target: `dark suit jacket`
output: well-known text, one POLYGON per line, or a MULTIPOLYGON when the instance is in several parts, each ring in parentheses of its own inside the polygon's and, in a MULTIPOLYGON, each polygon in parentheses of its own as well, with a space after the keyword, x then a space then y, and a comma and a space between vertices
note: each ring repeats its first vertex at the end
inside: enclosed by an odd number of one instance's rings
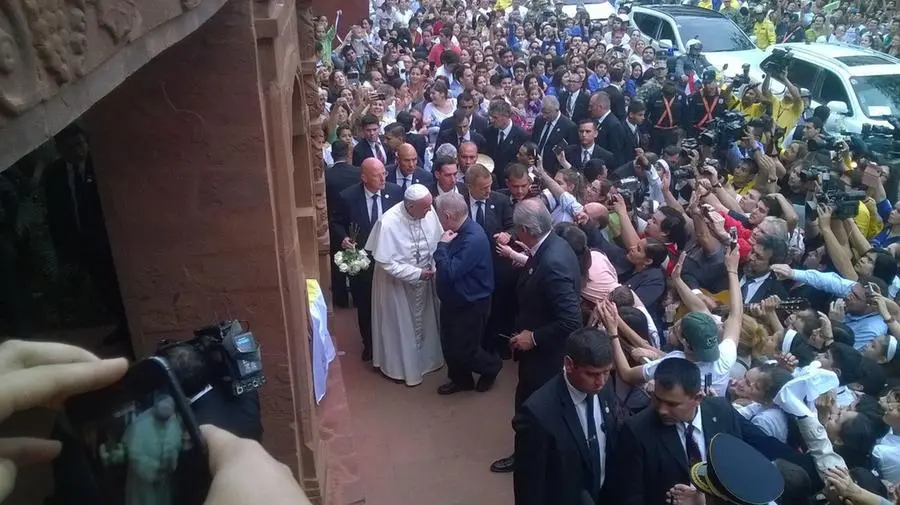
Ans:
MULTIPOLYGON (((602 499, 602 489, 611 485, 602 486, 599 478, 592 471, 586 436, 579 419, 564 377, 560 373, 531 395, 514 417, 516 463, 514 477, 515 505, 578 505, 613 502, 602 499), (585 492, 591 501, 585 503, 585 492)), ((605 408, 612 405, 612 388, 608 385, 598 394, 602 410, 594 415, 602 415, 605 438, 605 482, 610 483, 610 468, 616 464, 612 457, 612 449, 615 445, 617 421, 614 408, 605 408)))
MULTIPOLYGON (((457 182, 456 185, 458 192, 466 198, 468 197, 468 189, 466 185, 461 182, 457 182)), ((437 198, 438 194, 438 188, 437 181, 435 180, 427 186, 433 197, 437 198)))
MULTIPOLYGON (((451 144, 458 149, 459 147, 459 138, 454 127, 454 129, 448 130, 444 130, 440 131, 437 137, 435 146, 439 146, 446 143, 451 144)), ((475 143, 478 148, 478 152, 484 152, 485 146, 485 138, 479 132, 469 130, 470 141, 475 143)))
MULTIPOLYGON (((470 118, 470 131, 474 131, 485 137, 490 125, 487 119, 476 114, 472 114, 470 118)), ((448 130, 455 131, 455 124, 451 115, 451 117, 443 119, 438 129, 442 132, 448 130)))
POLYGON ((427 138, 424 136, 417 133, 407 133, 405 136, 405 141, 410 144, 413 145, 417 153, 419 167, 424 165, 425 154, 427 147, 427 138))
POLYGON ((47 198, 47 218, 50 235, 57 253, 66 259, 76 261, 85 255, 92 256, 108 251, 109 247, 102 207, 91 158, 87 158, 84 169, 83 190, 78 197, 78 213, 76 218, 76 203, 73 197, 73 189, 69 181, 69 172, 67 164, 63 159, 56 160, 46 168, 45 183, 45 190, 47 198))
MULTIPOLYGON (((360 168, 345 162, 337 162, 331 167, 325 169, 325 179, 327 208, 329 216, 333 216, 335 211, 335 206, 340 202, 340 195, 343 190, 360 182, 361 173, 360 168)), ((332 244, 333 248, 336 245, 332 244)))
POLYGON ((747 303, 758 303, 767 298, 774 295, 778 296, 783 300, 789 298, 788 290, 783 282, 777 279, 774 275, 770 274, 769 276, 762 284, 747 303))
MULTIPOLYGON (((655 505, 667 503, 666 494, 676 483, 690 484, 689 469, 685 447, 680 440, 675 426, 664 425, 654 409, 648 408, 626 420, 619 430, 614 456, 613 474, 606 477, 616 487, 614 503, 625 505, 655 505)), ((708 397, 701 403, 701 415, 705 445, 718 433, 728 433, 742 439, 741 417, 726 399, 717 397, 708 397)))
POLYGON ((625 127, 612 112, 605 117, 603 122, 598 124, 598 135, 595 143, 608 150, 613 154, 614 163, 607 166, 614 167, 618 167, 630 159, 634 158, 632 149, 630 158, 625 150, 629 149, 625 127))
MULTIPOLYGON (((348 237, 351 225, 359 226, 356 241, 359 248, 364 248, 374 223, 370 223, 370 208, 366 196, 363 184, 359 183, 346 189, 340 193, 339 203, 335 207, 336 212, 330 219, 330 229, 332 243, 340 245, 344 238, 348 237)), ((394 205, 403 201, 403 197, 400 187, 391 183, 386 183, 381 193, 381 215, 394 205)))
POLYGON ((610 98, 610 104, 612 113, 621 121, 625 121, 627 114, 624 95, 620 89, 613 85, 609 85, 601 90, 607 93, 610 98))
MULTIPOLYGON (((372 148, 368 141, 362 140, 353 148, 352 164, 356 166, 361 166, 363 161, 368 158, 376 157, 372 151, 372 148)), ((385 143, 382 135, 380 142, 383 150, 384 150, 386 159, 384 164, 387 165, 395 162, 395 154, 385 143)))
MULTIPOLYGON (((412 184, 420 184, 428 186, 434 183, 434 177, 431 173, 420 167, 416 167, 416 168, 412 175, 412 184)), ((386 181, 392 183, 400 185, 397 181, 396 166, 394 163, 386 167, 386 181)))
MULTIPOLYGON (((540 154, 543 160, 544 169, 552 176, 559 170, 560 166, 553 149, 556 145, 563 141, 569 144, 578 144, 578 135, 577 125, 571 120, 563 115, 560 115, 548 137, 540 154)), ((535 122, 531 140, 540 146, 541 137, 547 122, 542 117, 538 117, 535 122)))
MULTIPOLYGON (((566 148, 565 153, 567 161, 571 164, 573 168, 583 173, 585 166, 582 159, 582 153, 583 149, 581 145, 577 143, 571 145, 566 148)), ((615 157, 612 152, 605 149, 595 142, 593 150, 591 154, 591 159, 603 159, 609 171, 615 162, 615 157)))
POLYGON ((649 133, 646 124, 636 126, 640 140, 634 135, 627 121, 621 121, 625 134, 626 145, 623 151, 626 160, 634 158, 635 149, 640 147, 647 150, 648 146, 644 145, 643 141, 649 133))
POLYGON ((516 290, 519 310, 515 323, 516 330, 532 330, 536 347, 519 355, 519 384, 525 391, 534 391, 559 372, 560 365, 563 361, 565 342, 570 333, 582 326, 580 307, 581 277, 579 264, 572 249, 564 239, 551 232, 523 268, 516 290))
MULTIPOLYGON (((512 269, 511 263, 507 260, 498 256, 496 252, 496 242, 493 235, 501 232, 505 232, 513 228, 512 211, 512 206, 508 196, 493 190, 488 197, 484 209, 484 217, 485 221, 484 226, 490 242, 491 254, 494 264, 494 273, 496 277, 512 269)), ((471 200, 469 194, 464 194, 468 208, 471 209, 471 200)), ((476 216, 470 213, 470 216, 474 222, 476 216)))
POLYGON ((590 117, 589 104, 591 92, 584 90, 579 90, 578 95, 575 100, 574 109, 570 115, 569 108, 569 100, 572 92, 565 90, 559 94, 560 109, 563 115, 571 119, 577 125, 580 120, 590 117))
POLYGON ((508 164, 516 161, 519 148, 524 142, 528 140, 528 134, 520 127, 514 124, 511 129, 509 135, 505 137, 502 145, 498 147, 498 137, 499 131, 495 126, 490 126, 485 136, 485 153, 493 159, 495 163, 495 167, 494 172, 497 176, 498 183, 505 188, 505 169, 508 164))

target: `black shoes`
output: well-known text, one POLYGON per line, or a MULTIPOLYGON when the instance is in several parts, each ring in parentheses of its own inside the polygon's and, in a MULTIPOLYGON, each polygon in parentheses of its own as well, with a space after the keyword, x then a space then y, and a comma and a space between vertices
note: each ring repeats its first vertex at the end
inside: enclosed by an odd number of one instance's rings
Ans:
POLYGON ((472 386, 462 386, 450 381, 440 386, 437 391, 439 395, 449 395, 465 391, 470 391, 475 388, 472 386))
POLYGON ((514 471, 515 461, 514 455, 504 458, 499 459, 493 462, 490 467, 490 471, 494 473, 509 473, 514 471))
POLYGON ((485 392, 491 389, 498 375, 496 374, 490 376, 486 375, 481 375, 476 384, 475 389, 478 392, 485 392))

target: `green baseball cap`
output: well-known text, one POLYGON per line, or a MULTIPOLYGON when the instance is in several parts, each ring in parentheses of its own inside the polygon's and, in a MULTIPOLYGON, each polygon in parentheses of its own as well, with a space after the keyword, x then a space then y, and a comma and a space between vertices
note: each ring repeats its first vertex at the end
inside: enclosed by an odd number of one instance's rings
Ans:
POLYGON ((713 362, 719 359, 718 336, 718 329, 716 324, 710 315, 702 312, 691 312, 681 319, 681 333, 682 337, 687 343, 698 362, 713 362))

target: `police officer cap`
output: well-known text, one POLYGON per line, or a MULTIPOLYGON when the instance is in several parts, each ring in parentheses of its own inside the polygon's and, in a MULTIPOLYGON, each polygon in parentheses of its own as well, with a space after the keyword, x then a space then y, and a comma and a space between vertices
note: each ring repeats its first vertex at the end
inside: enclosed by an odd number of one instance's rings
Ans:
POLYGON ((713 69, 707 69, 703 71, 701 78, 703 84, 708 84, 714 82, 716 79, 716 71, 713 69))
POLYGON ((711 440, 707 454, 707 461, 695 464, 691 470, 691 482, 707 495, 714 496, 729 503, 740 505, 765 505, 778 499, 784 491, 784 479, 776 466, 759 452, 740 439, 730 434, 718 433, 711 440))

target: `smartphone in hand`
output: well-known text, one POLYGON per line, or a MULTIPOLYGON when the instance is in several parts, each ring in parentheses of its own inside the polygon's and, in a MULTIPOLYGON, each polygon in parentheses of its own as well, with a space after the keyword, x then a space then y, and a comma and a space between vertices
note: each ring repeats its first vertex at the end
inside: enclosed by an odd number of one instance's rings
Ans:
POLYGON ((206 446, 186 398, 165 359, 153 356, 133 364, 122 380, 106 388, 70 398, 65 404, 65 411, 74 432, 72 452, 82 464, 59 470, 64 473, 71 471, 71 478, 90 483, 85 485, 95 497, 89 502, 114 505, 123 505, 151 500, 155 502, 191 505, 203 503, 211 481, 206 446))

